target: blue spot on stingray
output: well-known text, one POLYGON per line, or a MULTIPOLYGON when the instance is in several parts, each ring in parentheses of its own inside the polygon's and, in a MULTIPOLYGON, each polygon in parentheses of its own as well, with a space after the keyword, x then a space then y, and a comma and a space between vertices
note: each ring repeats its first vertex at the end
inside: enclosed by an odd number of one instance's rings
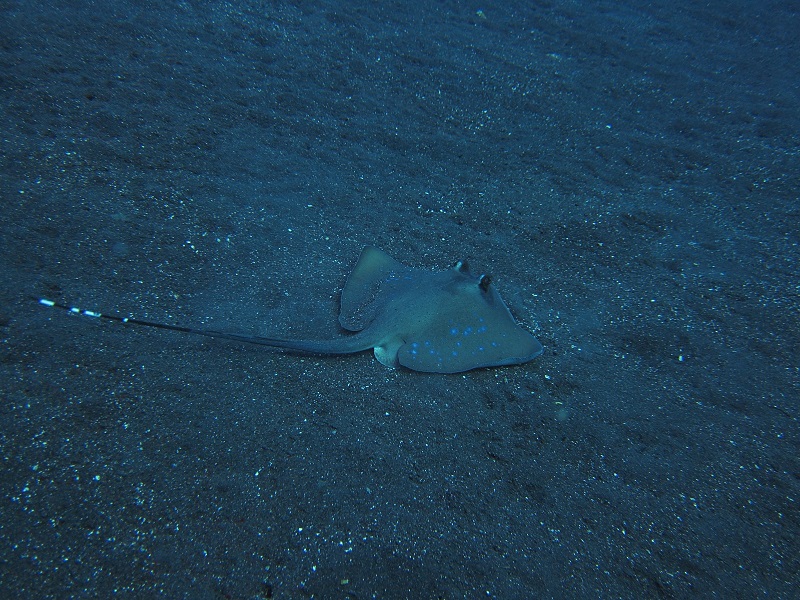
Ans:
POLYGON ((487 327, 488 326, 484 325, 477 329, 477 333, 483 333, 487 331, 487 327))
POLYGON ((470 327, 466 327, 468 328, 465 328, 463 333, 464 333, 465 336, 469 335, 472 331, 472 328, 470 327))
POLYGON ((458 335, 459 331, 456 327, 452 327, 450 330, 451 335, 458 335))

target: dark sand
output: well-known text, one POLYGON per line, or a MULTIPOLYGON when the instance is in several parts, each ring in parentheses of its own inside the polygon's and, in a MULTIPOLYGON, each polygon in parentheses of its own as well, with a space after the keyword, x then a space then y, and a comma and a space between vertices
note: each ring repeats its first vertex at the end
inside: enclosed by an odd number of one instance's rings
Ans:
POLYGON ((150 597, 187 598, 792 598, 798 593, 800 534, 799 328, 800 300, 800 14, 797 2, 622 2, 354 3, 8 1, 0 5, 2 172, 0 348, 0 596, 10 598, 150 597), (36 305, 29 294, 152 320, 252 333, 315 337, 337 335, 338 294, 363 245, 375 244, 409 265, 441 270, 461 259, 491 273, 513 312, 545 345, 545 354, 527 365, 448 376, 388 370, 369 354, 316 358, 72 316, 36 305))

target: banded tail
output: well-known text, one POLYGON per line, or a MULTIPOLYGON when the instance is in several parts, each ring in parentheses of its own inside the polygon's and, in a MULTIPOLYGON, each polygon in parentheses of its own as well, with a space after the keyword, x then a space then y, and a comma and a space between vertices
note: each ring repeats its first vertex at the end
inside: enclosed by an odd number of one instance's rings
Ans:
POLYGON ((320 341, 304 340, 290 340, 248 335, 155 322, 78 308, 44 298, 32 297, 40 304, 47 307, 56 308, 72 314, 122 323, 214 338, 317 354, 346 354, 358 352, 369 349, 374 346, 358 334, 331 340, 320 341))

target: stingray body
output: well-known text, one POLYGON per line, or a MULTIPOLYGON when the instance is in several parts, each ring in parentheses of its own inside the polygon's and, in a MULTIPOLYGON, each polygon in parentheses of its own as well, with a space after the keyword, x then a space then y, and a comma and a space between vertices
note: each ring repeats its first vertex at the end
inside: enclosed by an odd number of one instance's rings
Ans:
POLYGON ((542 346, 530 333, 517 324, 487 275, 473 276, 463 261, 446 271, 432 272, 405 266, 377 248, 365 247, 342 292, 339 322, 342 327, 354 333, 330 340, 294 340, 244 335, 155 323, 82 310, 40 299, 41 304, 58 307, 76 313, 131 323, 315 354, 347 354, 373 349, 377 359, 384 365, 426 372, 453 373, 484 367, 525 363, 542 354, 542 346))

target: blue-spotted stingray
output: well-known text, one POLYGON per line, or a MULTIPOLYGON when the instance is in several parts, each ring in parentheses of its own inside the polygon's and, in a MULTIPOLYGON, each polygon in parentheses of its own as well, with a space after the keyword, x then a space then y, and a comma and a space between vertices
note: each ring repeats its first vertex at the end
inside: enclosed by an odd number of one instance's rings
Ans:
POLYGON ((291 351, 325 355, 355 353, 373 349, 377 360, 390 367, 403 367, 416 371, 439 373, 456 373, 478 368, 525 363, 540 355, 544 349, 533 335, 517 324, 487 275, 474 276, 463 261, 446 271, 436 272, 405 266, 375 247, 365 247, 342 292, 339 322, 344 329, 355 333, 328 340, 295 340, 253 336, 144 321, 80 309, 45 299, 38 299, 42 304, 93 317, 280 348, 291 351))

